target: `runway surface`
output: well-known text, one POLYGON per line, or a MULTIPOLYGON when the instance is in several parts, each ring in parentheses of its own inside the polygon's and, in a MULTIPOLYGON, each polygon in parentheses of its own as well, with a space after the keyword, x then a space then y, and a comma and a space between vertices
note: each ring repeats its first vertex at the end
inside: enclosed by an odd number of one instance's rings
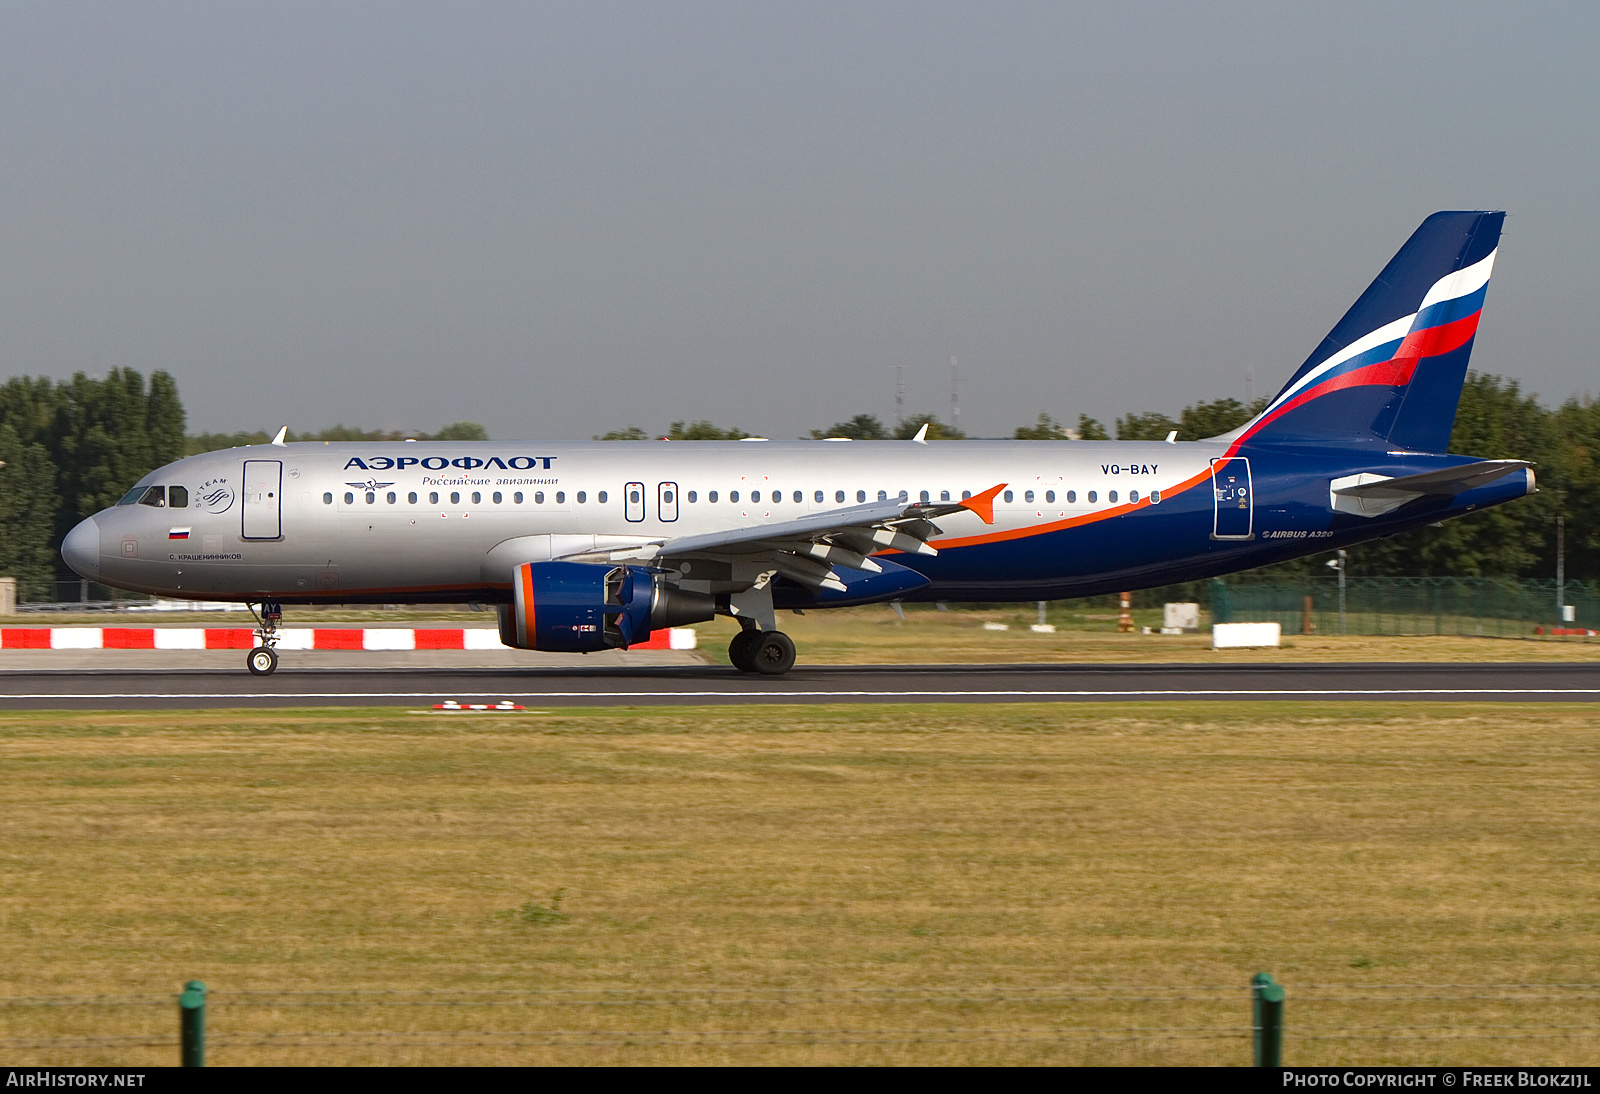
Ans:
POLYGON ((534 709, 569 706, 922 702, 1241 701, 1600 701, 1600 664, 1548 663, 1443 664, 1279 664, 1263 665, 1061 665, 802 667, 781 678, 745 676, 729 668, 705 666, 571 669, 303 670, 256 678, 241 670, 41 671, 0 673, 0 709, 191 709, 225 707, 367 706, 425 708, 446 700, 493 703, 507 700, 534 709))

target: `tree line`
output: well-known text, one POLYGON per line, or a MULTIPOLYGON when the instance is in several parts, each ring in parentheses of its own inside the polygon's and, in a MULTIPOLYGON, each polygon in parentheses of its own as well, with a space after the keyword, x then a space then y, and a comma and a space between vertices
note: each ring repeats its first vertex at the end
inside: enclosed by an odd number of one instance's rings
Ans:
MULTIPOLYGON (((189 454, 270 441, 266 431, 186 434, 186 418, 174 378, 160 370, 147 379, 133 369, 114 369, 98 380, 81 373, 64 382, 42 377, 14 377, 0 386, 0 574, 17 577, 23 599, 47 597, 54 579, 71 577, 58 556, 61 539, 80 519, 115 503, 135 481, 155 468, 189 454)), ((1585 396, 1548 409, 1511 380, 1474 372, 1464 386, 1450 446, 1452 452, 1486 458, 1518 458, 1534 461, 1540 493, 1520 501, 1359 547, 1350 551, 1349 572, 1354 575, 1544 578, 1554 576, 1558 517, 1564 517, 1566 572, 1573 580, 1600 580, 1600 404, 1585 396)), ((1201 439, 1226 433, 1247 422, 1262 406, 1223 399, 1186 406, 1175 418, 1153 411, 1130 413, 1112 421, 1117 440, 1201 439)), ((858 414, 809 435, 872 440, 910 439, 926 423, 930 440, 962 440, 966 434, 933 415, 911 415, 891 425, 872 414, 858 414)), ((486 430, 475 422, 456 422, 431 434, 362 429, 340 425, 314 432, 289 432, 289 441, 487 440, 486 430)), ((1042 412, 1032 423, 1016 427, 1011 436, 1017 440, 1110 439, 1110 432, 1096 419, 1080 414, 1073 425, 1042 412)), ((595 437, 604 440, 729 440, 752 434, 700 420, 673 422, 664 433, 653 434, 632 426, 595 437)), ((1273 568, 1291 574, 1324 574, 1321 555, 1273 568)))

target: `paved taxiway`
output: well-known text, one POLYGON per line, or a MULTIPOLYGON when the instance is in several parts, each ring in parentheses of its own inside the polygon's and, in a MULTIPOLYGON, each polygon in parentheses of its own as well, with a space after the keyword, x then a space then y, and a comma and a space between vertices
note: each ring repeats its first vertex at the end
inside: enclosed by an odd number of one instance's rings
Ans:
POLYGON ((283 670, 271 677, 254 677, 241 670, 41 671, 0 673, 0 709, 186 709, 223 707, 392 706, 419 708, 446 700, 518 703, 528 707, 779 703, 956 702, 974 703, 1171 700, 1574 701, 1600 701, 1600 664, 1535 663, 1453 664, 1402 664, 864 666, 799 668, 783 678, 750 677, 722 667, 692 666, 571 669, 283 670))

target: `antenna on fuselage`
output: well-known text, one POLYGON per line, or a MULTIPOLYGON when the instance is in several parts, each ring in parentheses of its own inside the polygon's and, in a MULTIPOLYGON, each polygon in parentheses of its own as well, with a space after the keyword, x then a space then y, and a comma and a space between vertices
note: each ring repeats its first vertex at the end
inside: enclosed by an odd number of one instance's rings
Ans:
POLYGON ((277 433, 269 443, 274 446, 286 447, 286 437, 287 427, 285 424, 277 433))

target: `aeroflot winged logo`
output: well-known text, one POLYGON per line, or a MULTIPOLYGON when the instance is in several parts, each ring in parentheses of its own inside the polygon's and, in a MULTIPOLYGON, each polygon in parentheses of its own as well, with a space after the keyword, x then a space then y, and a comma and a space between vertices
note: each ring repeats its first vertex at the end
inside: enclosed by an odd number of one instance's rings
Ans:
POLYGON ((473 456, 449 458, 440 456, 416 457, 395 457, 383 456, 366 458, 352 457, 343 469, 404 471, 413 466, 435 471, 453 467, 465 470, 485 469, 516 470, 550 469, 556 456, 529 456, 519 455, 507 458, 492 456, 486 459, 473 456))

